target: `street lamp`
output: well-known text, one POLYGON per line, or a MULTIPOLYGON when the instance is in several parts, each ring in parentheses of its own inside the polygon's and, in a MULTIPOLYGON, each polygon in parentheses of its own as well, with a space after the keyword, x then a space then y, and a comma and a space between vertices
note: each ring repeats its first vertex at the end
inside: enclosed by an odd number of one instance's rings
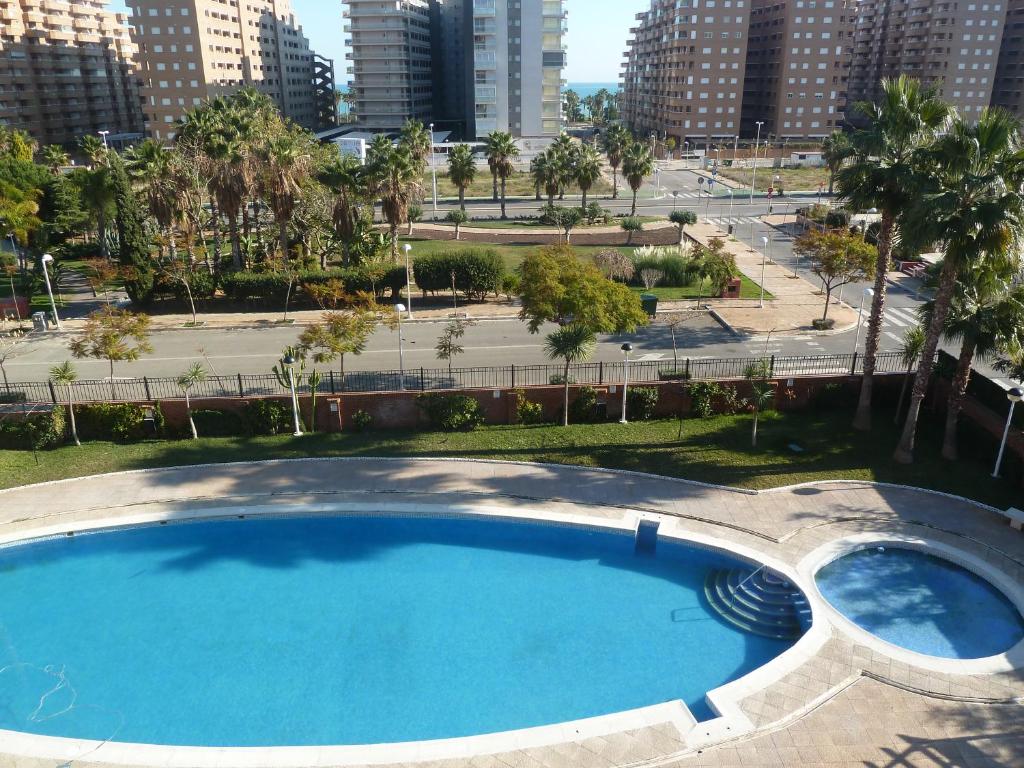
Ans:
POLYGON ((400 388, 405 390, 404 365, 404 347, 403 336, 402 315, 406 310, 405 304, 397 303, 394 306, 398 321, 399 344, 400 366, 400 377, 401 381, 400 388))
POLYGON ((753 205, 753 201, 755 188, 759 143, 759 138, 762 127, 764 123, 763 121, 759 121, 756 123, 757 127, 757 132, 755 144, 755 149, 750 198, 750 204, 753 205))
POLYGON ((629 343, 625 343, 621 346, 621 350, 624 354, 625 359, 624 370, 624 381, 622 397, 622 409, 620 423, 627 424, 627 395, 629 380, 629 369, 630 355, 633 350, 633 345, 629 343))
POLYGON ((97 132, 102 138, 103 142, 104 150, 107 150, 108 148, 107 136, 109 135, 110 131, 106 130, 101 130, 97 132))
POLYGON ((729 215, 729 222, 730 226, 734 226, 733 215, 733 205, 734 201, 732 188, 728 188, 727 190, 729 197, 730 202, 729 215))
POLYGON ((660 184, 660 171, 661 173, 660 167, 655 166, 656 190, 656 195, 660 196, 661 187, 660 184))
POLYGON ((433 180, 433 217, 436 222, 438 209, 438 192, 436 168, 435 148, 434 137, 434 125, 432 122, 429 126, 431 141, 431 168, 433 180))
POLYGON ((684 155, 686 164, 685 168, 689 169, 689 141, 684 141, 684 155))
POLYGON ((768 252, 770 248, 770 238, 766 236, 762 238, 763 247, 762 260, 762 269, 760 285, 760 294, 759 307, 764 308, 764 302, 766 265, 768 256, 768 252))
POLYGON ((871 288, 866 288, 863 292, 859 310, 855 343, 853 352, 855 356, 859 346, 865 300, 874 296, 874 290, 871 288))
POLYGON ((47 253, 43 255, 41 261, 46 285, 49 298, 54 319, 58 330, 62 330, 62 327, 55 303, 48 271, 47 264, 51 263, 55 260, 52 255, 47 253))
POLYGON ((406 243, 404 246, 404 250, 406 259, 407 295, 408 305, 408 319, 413 319, 411 303, 411 265, 410 256, 412 248, 410 244, 406 243))
POLYGON ((1010 430, 1016 405, 1024 399, 1024 390, 1020 387, 1011 388, 1007 393, 1007 397, 1010 403, 1010 409, 995 467, 992 478, 1000 478, 1001 467, 1010 430))
POLYGON ((290 354, 286 354, 282 361, 288 375, 288 379, 292 402, 294 429, 293 436, 298 437, 303 435, 300 422, 298 398, 295 385, 294 368, 297 360, 290 354))
POLYGON ((673 211, 676 211, 678 202, 679 192, 674 190, 671 194, 673 199, 673 211))

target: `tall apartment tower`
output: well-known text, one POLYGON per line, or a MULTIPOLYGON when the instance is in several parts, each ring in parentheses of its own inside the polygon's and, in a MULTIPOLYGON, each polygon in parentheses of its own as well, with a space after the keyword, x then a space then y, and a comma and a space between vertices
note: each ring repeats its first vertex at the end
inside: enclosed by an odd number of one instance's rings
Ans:
POLYGON ((77 141, 82 135, 103 130, 112 133, 142 133, 142 122, 138 85, 134 69, 135 50, 129 36, 126 17, 106 10, 106 0, 0 0, 0 125, 27 131, 41 144, 65 144, 77 141))
POLYGON ((1007 14, 1004 26, 992 95, 992 105, 1007 109, 1019 117, 1024 117, 1024 0, 1009 0, 1007 7, 1007 14))
POLYGON ((566 56, 564 42, 566 11, 561 0, 344 0, 351 51, 349 55, 359 121, 369 130, 395 131, 409 119, 445 126, 466 139, 480 138, 497 129, 522 138, 554 138, 561 130, 561 88, 566 56))
POLYGON ((953 105, 966 118, 976 118, 992 102, 994 82, 1007 13, 1006 0, 991 2, 959 2, 955 0, 860 0, 850 78, 849 97, 851 102, 878 100, 881 79, 903 74, 917 79, 934 88, 942 98, 953 105))
POLYGON ((748 46, 749 4, 741 0, 652 0, 650 10, 637 14, 638 25, 631 29, 632 37, 623 70, 622 113, 624 121, 640 132, 656 132, 675 137, 681 142, 701 143, 715 139, 733 139, 740 131, 748 46))
POLYGON ((855 0, 753 0, 750 13, 750 23, 741 130, 743 136, 756 136, 759 121, 762 137, 773 136, 778 140, 813 140, 823 138, 841 126, 846 101, 855 18, 855 0))
POLYGON ((286 116, 305 128, 318 129, 318 108, 314 84, 314 56, 287 0, 147 0, 128 0, 132 10, 132 36, 138 48, 146 128, 151 137, 162 141, 174 138, 174 124, 188 110, 215 96, 232 94, 243 87, 253 87, 270 97, 286 116))

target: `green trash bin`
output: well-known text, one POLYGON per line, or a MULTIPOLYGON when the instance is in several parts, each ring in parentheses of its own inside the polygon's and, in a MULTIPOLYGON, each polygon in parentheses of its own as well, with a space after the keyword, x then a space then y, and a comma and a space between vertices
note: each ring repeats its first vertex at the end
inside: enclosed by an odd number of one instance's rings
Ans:
POLYGON ((656 295, 644 293, 640 296, 642 307, 645 312, 652 318, 656 316, 658 305, 658 298, 656 295))

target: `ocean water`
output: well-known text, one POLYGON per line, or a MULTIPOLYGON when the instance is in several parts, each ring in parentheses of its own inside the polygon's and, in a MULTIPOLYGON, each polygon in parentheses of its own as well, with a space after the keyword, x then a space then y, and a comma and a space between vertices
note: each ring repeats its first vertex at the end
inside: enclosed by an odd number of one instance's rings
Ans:
POLYGON ((578 93, 581 99, 597 93, 603 87, 613 94, 619 90, 619 83, 584 83, 580 82, 578 83, 569 83, 566 88, 573 90, 578 93))
POLYGON ((790 646, 742 632, 714 615, 703 596, 707 570, 736 563, 698 549, 661 543, 656 556, 636 556, 631 535, 492 521, 367 516, 259 519, 178 524, 55 539, 0 549, 0 728, 57 736, 173 745, 238 746, 365 744, 464 736, 561 722, 681 699, 701 718, 710 717, 704 693, 753 670, 790 646))

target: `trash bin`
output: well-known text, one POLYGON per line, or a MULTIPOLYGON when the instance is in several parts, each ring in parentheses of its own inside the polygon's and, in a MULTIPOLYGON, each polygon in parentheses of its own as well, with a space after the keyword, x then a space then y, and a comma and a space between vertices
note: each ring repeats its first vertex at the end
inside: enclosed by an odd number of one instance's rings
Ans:
POLYGON ((37 312, 32 314, 33 331, 42 332, 48 330, 48 325, 46 315, 44 312, 37 312))
POLYGON ((657 312, 658 304, 658 297, 654 294, 641 294, 640 298, 643 310, 647 313, 649 317, 655 317, 657 312))
POLYGON ((734 225, 729 223, 728 228, 728 235, 733 235, 734 231, 734 225))

